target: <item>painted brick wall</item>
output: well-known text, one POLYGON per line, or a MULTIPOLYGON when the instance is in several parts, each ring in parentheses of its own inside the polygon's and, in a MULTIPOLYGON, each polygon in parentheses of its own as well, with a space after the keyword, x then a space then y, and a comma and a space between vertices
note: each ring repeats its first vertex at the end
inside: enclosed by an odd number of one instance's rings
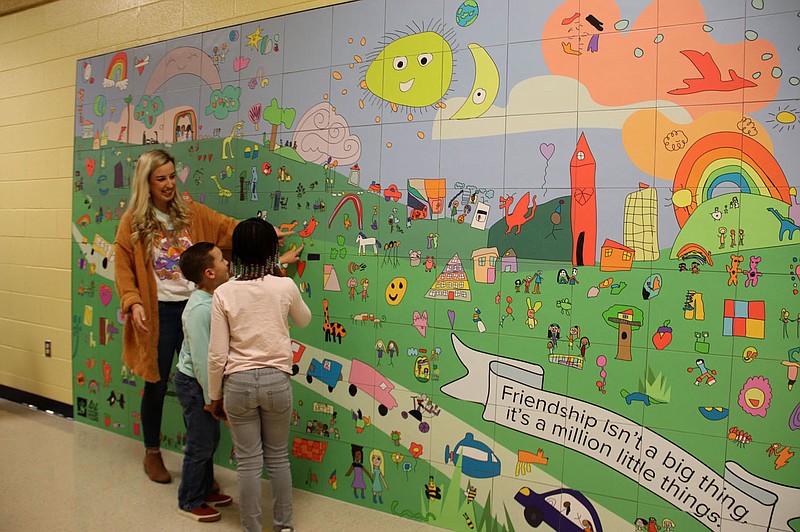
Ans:
POLYGON ((74 98, 76 60, 114 50, 149 43, 247 21, 340 3, 336 1, 246 0, 223 2, 216 0, 118 0, 110 3, 91 0, 62 0, 0 18, 0 179, 0 384, 66 403, 72 403, 70 288, 71 255, 70 238, 74 98), (52 358, 44 357, 44 340, 52 341, 52 358))

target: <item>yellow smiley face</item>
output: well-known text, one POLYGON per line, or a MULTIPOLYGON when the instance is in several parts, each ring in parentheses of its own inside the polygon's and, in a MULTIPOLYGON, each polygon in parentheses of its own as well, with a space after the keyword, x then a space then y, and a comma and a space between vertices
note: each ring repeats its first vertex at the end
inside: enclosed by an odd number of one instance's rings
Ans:
POLYGON ((403 277, 396 277, 390 281, 386 288, 386 300, 389 305, 396 306, 402 301, 407 289, 407 279, 403 277))

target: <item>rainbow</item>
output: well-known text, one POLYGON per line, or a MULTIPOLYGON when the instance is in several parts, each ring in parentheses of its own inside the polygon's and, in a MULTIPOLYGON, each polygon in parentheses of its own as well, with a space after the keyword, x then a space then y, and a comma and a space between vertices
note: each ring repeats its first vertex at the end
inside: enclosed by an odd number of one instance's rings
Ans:
POLYGON ((677 253, 678 258, 683 261, 693 260, 703 264, 714 265, 710 252, 703 247, 695 243, 688 243, 681 248, 677 253))
POLYGON ((362 229, 362 221, 363 217, 362 212, 362 203, 360 198, 355 194, 350 193, 343 196, 334 210, 328 222, 328 228, 330 228, 334 219, 344 204, 348 201, 352 201, 356 210, 358 229, 362 229))
POLYGON ((104 87, 117 86, 122 90, 127 87, 127 82, 128 76, 127 72, 128 64, 128 58, 126 52, 118 52, 111 58, 103 84, 104 87))
POLYGON ((673 206, 679 226, 683 226, 699 204, 712 198, 716 189, 722 185, 738 187, 741 193, 756 194, 777 199, 789 204, 790 202, 788 182, 782 169, 769 150, 752 138, 737 132, 717 132, 702 137, 689 148, 679 164, 675 174, 673 192, 686 189, 692 193, 692 203, 683 207, 673 206))

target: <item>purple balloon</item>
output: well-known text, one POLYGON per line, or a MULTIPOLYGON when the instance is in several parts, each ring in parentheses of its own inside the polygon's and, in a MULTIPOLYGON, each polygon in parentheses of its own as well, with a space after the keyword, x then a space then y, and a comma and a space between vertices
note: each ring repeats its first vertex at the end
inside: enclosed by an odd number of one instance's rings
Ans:
POLYGON ((542 143, 539 148, 540 152, 544 158, 545 158, 548 162, 553 155, 556 149, 554 144, 550 143, 542 143))

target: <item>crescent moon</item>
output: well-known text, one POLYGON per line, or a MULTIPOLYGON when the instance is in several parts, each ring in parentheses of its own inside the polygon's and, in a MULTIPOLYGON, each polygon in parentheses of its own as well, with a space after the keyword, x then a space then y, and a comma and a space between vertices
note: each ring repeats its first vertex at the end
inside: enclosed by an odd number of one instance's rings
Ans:
POLYGON ((478 44, 471 43, 467 45, 471 51, 475 67, 475 79, 470 94, 464 103, 450 118, 458 120, 476 118, 482 115, 491 108, 499 92, 500 80, 498 68, 486 50, 478 44))

